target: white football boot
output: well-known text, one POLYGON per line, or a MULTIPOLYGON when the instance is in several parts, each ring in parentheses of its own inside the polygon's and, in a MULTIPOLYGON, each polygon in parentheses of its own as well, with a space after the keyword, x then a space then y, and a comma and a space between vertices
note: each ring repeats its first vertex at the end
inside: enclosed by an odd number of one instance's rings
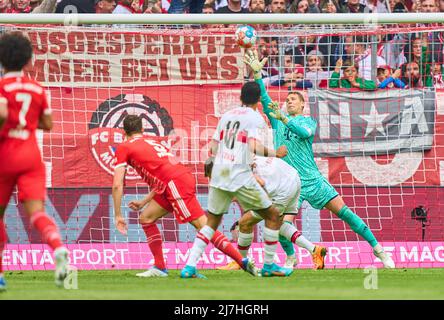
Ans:
POLYGON ((55 261, 55 281, 56 285, 60 287, 63 285, 64 281, 68 274, 69 262, 69 251, 64 247, 60 247, 54 251, 55 261))
POLYGON ((395 264, 392 258, 386 253, 384 251, 380 245, 378 245, 374 248, 373 252, 375 256, 381 260, 385 268, 389 269, 393 269, 395 268, 395 264))
POLYGON ((168 277, 168 273, 165 271, 163 271, 156 267, 153 267, 142 273, 137 273, 136 276, 139 277, 168 277))

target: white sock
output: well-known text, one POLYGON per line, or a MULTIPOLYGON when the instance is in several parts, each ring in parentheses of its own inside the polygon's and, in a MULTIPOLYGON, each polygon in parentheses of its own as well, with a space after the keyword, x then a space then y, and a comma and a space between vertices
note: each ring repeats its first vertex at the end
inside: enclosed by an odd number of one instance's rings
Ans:
POLYGON ((264 243, 265 241, 264 250, 264 264, 272 264, 274 260, 275 252, 276 254, 277 245, 279 238, 279 230, 273 230, 266 227, 264 227, 264 243))
POLYGON ((306 249, 311 253, 313 253, 315 248, 315 245, 312 243, 302 235, 300 235, 300 236, 296 238, 295 243, 298 246, 306 249))
POLYGON ((284 222, 281 227, 279 231, 280 234, 290 241, 294 243, 298 246, 306 249, 311 253, 313 253, 315 247, 316 246, 303 236, 301 234, 294 239, 292 239, 292 238, 295 233, 298 232, 297 228, 292 224, 284 222))
POLYGON ((247 257, 247 254, 253 240, 254 234, 252 233, 245 233, 239 232, 238 237, 238 250, 244 258, 247 257))
POLYGON ((204 226, 197 234, 190 252, 190 255, 188 259, 187 264, 189 266, 196 267, 197 263, 204 251, 208 244, 212 238, 215 232, 212 228, 208 226, 204 226))
POLYGON ((375 252, 379 253, 384 251, 381 245, 379 243, 373 247, 374 252, 375 252))

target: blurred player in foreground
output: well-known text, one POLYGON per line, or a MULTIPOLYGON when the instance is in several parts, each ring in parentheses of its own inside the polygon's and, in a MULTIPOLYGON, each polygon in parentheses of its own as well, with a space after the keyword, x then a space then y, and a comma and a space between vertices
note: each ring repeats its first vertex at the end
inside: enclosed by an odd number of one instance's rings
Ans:
MULTIPOLYGON (((293 218, 298 212, 297 205, 301 188, 301 184, 299 176, 295 169, 281 159, 275 158, 268 158, 256 156, 253 165, 253 170, 255 177, 258 182, 267 193, 280 213, 282 218, 287 220, 291 223, 283 223, 280 229, 279 233, 290 242, 308 250, 311 254, 313 259, 314 269, 324 269, 324 258, 327 252, 326 248, 321 246, 317 246, 312 243, 301 234, 291 222, 293 218)), ((239 221, 239 231, 237 236, 238 248, 241 254, 246 257, 254 237, 253 232, 255 225, 264 219, 253 211, 248 211, 243 215, 239 221)), ((212 164, 211 160, 206 162, 205 169, 205 174, 211 177, 212 164)), ((293 269, 294 264, 293 263, 283 267, 293 269)), ((230 270, 241 268, 236 264, 237 268, 233 267, 230 270)))
POLYGON ((312 145, 317 125, 316 121, 311 117, 302 116, 305 102, 301 92, 289 92, 286 101, 288 115, 284 114, 279 108, 278 104, 272 101, 266 90, 262 80, 261 71, 267 59, 260 61, 256 52, 249 50, 245 56, 245 62, 253 70, 255 82, 261 86, 261 102, 263 106, 263 110, 269 119, 273 130, 275 146, 286 145, 288 149, 288 154, 283 160, 298 170, 301 179, 302 187, 298 205, 298 209, 305 199, 315 208, 320 210, 325 207, 350 226, 351 229, 365 239, 372 246, 374 255, 380 259, 386 268, 395 268, 394 262, 384 251, 370 229, 359 216, 354 213, 344 202, 342 198, 328 181, 320 172, 314 159, 312 145))
MULTIPOLYGON (((166 147, 152 137, 143 136, 142 119, 136 115, 129 115, 124 118, 123 125, 127 140, 118 146, 116 152, 116 161, 112 193, 114 202, 115 222, 117 230, 126 236, 127 232, 127 224, 121 213, 121 202, 123 194, 124 179, 127 165, 132 166, 149 186, 151 191, 143 200, 130 202, 128 207, 137 211, 148 205, 141 213, 139 219, 147 239, 148 245, 154 257, 154 266, 145 272, 136 275, 140 277, 166 277, 168 274, 163 254, 161 234, 156 224, 157 220, 171 212, 175 215, 176 220, 180 223, 189 223, 199 230, 206 224, 207 218, 196 197, 196 189, 195 180, 190 170, 181 164, 173 164, 174 156, 166 147)), ((254 267, 249 259, 244 259, 236 249, 222 233, 217 231, 210 239, 214 246, 241 265, 245 270, 250 272, 254 267)))
POLYGON ((219 225, 223 216, 228 210, 231 201, 235 197, 244 211, 255 210, 265 221, 264 233, 265 249, 264 266, 262 270, 262 276, 287 276, 292 272, 273 263, 279 235, 279 230, 282 223, 279 217, 279 212, 273 204, 266 193, 254 178, 251 166, 253 153, 271 157, 284 157, 287 152, 286 147, 279 148, 276 152, 263 146, 258 139, 261 130, 265 129, 265 121, 257 110, 260 99, 260 86, 254 82, 249 82, 244 84, 241 90, 241 101, 242 105, 226 112, 219 121, 216 131, 210 144, 210 151, 215 157, 210 183, 208 201, 208 210, 209 214, 207 224, 197 234, 186 266, 182 269, 181 277, 186 278, 192 277, 197 273, 196 264, 219 225))
POLYGON ((40 84, 24 76, 22 69, 28 64, 32 57, 32 47, 29 39, 19 32, 11 32, 3 35, 0 39, 0 62, 4 69, 4 76, 0 83, 0 291, 7 289, 2 271, 2 253, 7 241, 7 236, 3 219, 5 211, 15 186, 18 190, 18 199, 23 205, 32 225, 41 234, 43 239, 54 251, 56 268, 55 273, 55 281, 58 286, 62 285, 68 271, 68 250, 64 247, 57 227, 52 219, 45 214, 44 203, 46 196, 46 172, 35 134, 36 129, 52 130, 51 110, 47 102, 46 94, 40 84))

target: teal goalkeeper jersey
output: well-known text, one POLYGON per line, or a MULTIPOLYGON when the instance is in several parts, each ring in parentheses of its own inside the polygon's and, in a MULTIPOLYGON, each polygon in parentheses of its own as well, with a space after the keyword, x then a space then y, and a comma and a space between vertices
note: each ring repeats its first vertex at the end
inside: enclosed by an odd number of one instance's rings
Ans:
POLYGON ((283 145, 287 146, 288 154, 283 160, 292 166, 297 169, 303 184, 323 177, 318 168, 315 161, 312 146, 313 141, 317 126, 316 121, 312 118, 301 115, 290 118, 286 126, 282 121, 277 120, 270 116, 272 109, 268 108, 268 104, 272 101, 261 79, 255 81, 261 86, 261 102, 263 106, 263 110, 270 122, 273 130, 274 145, 276 149, 283 145))

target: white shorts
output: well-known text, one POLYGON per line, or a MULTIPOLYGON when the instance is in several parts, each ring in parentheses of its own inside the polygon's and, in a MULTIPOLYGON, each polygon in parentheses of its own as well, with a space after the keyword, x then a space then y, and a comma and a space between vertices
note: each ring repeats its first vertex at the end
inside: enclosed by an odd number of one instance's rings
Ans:
MULTIPOLYGON (((298 203, 300 195, 301 187, 300 182, 296 181, 290 185, 287 191, 288 194, 280 193, 271 199, 273 204, 280 211, 280 215, 289 214, 296 215, 298 212, 298 203)), ((253 211, 252 214, 256 219, 264 219, 260 215, 253 211)))
POLYGON ((209 212, 215 215, 219 215, 227 213, 233 198, 237 200, 244 211, 245 212, 252 210, 261 210, 266 209, 272 206, 272 202, 263 188, 254 180, 250 184, 242 187, 234 192, 224 190, 214 187, 209 187, 208 208, 209 212))

